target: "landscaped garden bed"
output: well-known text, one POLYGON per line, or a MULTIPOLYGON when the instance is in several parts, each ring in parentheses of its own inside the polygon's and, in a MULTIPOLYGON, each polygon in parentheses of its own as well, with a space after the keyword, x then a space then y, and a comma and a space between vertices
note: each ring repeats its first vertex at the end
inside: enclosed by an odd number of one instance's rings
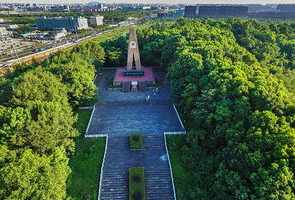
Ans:
POLYGON ((129 168, 129 200, 145 200, 145 192, 144 173, 144 168, 142 167, 136 167, 132 168, 129 168))
POLYGON ((133 134, 129 136, 129 146, 131 150, 142 150, 144 146, 144 144, 143 135, 142 135, 138 133, 137 134, 133 134))

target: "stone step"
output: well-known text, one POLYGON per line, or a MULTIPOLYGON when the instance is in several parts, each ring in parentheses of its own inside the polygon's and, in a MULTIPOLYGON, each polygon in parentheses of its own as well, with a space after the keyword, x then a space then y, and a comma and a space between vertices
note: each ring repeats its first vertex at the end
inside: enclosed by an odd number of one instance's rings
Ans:
POLYGON ((144 151, 129 151, 128 136, 113 137, 109 137, 107 157, 105 163, 104 171, 102 179, 101 199, 105 200, 114 199, 123 199, 128 200, 128 168, 136 166, 143 166, 145 169, 145 179, 147 199, 156 200, 173 200, 173 191, 171 181, 169 165, 167 160, 161 160, 160 157, 167 154, 164 144, 164 136, 159 134, 152 135, 144 135, 144 151))

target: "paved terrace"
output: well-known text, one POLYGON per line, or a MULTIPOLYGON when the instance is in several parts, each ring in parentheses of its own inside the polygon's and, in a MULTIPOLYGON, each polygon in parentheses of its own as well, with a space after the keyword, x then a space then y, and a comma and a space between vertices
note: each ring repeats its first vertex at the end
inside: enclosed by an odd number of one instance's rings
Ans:
POLYGON ((180 123, 176 113, 172 105, 153 105, 147 104, 125 105, 116 105, 108 104, 104 105, 96 106, 87 134, 88 135, 95 135, 99 134, 116 136, 125 135, 135 131, 139 131, 145 134, 162 134, 165 132, 179 132, 184 131, 180 123))
MULTIPOLYGON (((170 98, 171 94, 170 92, 170 88, 168 82, 165 83, 164 80, 160 80, 164 82, 163 86, 156 88, 150 88, 143 92, 129 93, 122 92, 118 90, 112 90, 108 89, 108 82, 112 82, 112 78, 111 78, 115 72, 114 70, 109 70, 104 72, 104 76, 97 80, 97 84, 99 88, 100 105, 101 104, 106 104, 110 103, 114 104, 115 103, 119 103, 120 105, 124 104, 145 103, 148 96, 150 96, 150 101, 159 104, 163 104, 163 103, 167 104, 170 103, 171 105, 170 98)), ((161 73, 155 73, 156 80, 157 79, 162 79, 163 74, 161 73)))

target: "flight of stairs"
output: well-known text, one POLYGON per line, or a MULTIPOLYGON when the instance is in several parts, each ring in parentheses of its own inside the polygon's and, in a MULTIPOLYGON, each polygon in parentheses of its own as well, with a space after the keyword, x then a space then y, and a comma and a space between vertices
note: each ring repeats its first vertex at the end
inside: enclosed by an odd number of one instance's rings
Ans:
POLYGON ((162 134, 157 135, 149 135, 145 136, 145 157, 144 161, 145 173, 146 193, 147 199, 152 200, 174 200, 174 195, 173 191, 171 178, 170 173, 169 163, 167 159, 167 153, 165 148, 164 139, 165 136, 162 134))
POLYGON ((100 200, 128 200, 128 169, 131 167, 144 167, 145 173, 146 195, 147 199, 154 200, 170 200, 174 199, 171 179, 170 175, 169 164, 167 158, 167 154, 164 143, 164 135, 160 134, 154 134, 150 135, 144 135, 144 150, 136 151, 130 151, 128 143, 128 135, 117 137, 109 136, 108 143, 108 147, 102 179, 100 195, 100 200))

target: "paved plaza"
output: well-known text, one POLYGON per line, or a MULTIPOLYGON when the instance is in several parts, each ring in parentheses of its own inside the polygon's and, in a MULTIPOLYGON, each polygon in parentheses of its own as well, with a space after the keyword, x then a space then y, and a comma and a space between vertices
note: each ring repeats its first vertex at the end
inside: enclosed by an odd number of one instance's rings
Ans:
POLYGON ((96 106, 87 134, 90 135, 104 134, 111 135, 118 135, 127 134, 135 131, 140 132, 146 134, 162 134, 165 132, 179 132, 184 131, 179 121, 176 113, 172 105, 151 105, 147 104, 127 105, 116 105, 108 104, 106 105, 96 106))
MULTIPOLYGON (((139 92, 129 93, 108 89, 106 83, 106 78, 102 77, 98 83, 100 89, 99 93, 102 95, 101 100, 95 107, 89 127, 87 131, 87 135, 120 135, 128 134, 135 131, 139 131, 145 134, 162 134, 165 132, 183 132, 184 130, 171 101, 170 96, 170 90, 169 83, 165 82, 160 88, 151 88, 144 92, 139 92)), ((114 71, 108 72, 104 72, 105 76, 110 76, 114 71)))
MULTIPOLYGON (((164 82, 163 83, 160 87, 149 88, 148 87, 146 91, 132 92, 128 93, 120 91, 119 89, 110 89, 108 84, 113 81, 112 80, 113 74, 115 74, 115 70, 106 70, 102 73, 105 74, 96 81, 99 88, 99 92, 98 97, 99 95, 100 100, 99 104, 113 103, 126 104, 126 103, 131 104, 138 103, 138 102, 143 104, 147 102, 146 101, 147 97, 150 97, 149 101, 153 103, 162 104, 164 103, 167 104, 171 103, 170 95, 171 97, 170 87, 169 83, 162 80, 160 80, 164 82)), ((158 78, 156 79, 161 79, 162 76, 166 76, 163 73, 159 72, 154 74, 158 78)))

